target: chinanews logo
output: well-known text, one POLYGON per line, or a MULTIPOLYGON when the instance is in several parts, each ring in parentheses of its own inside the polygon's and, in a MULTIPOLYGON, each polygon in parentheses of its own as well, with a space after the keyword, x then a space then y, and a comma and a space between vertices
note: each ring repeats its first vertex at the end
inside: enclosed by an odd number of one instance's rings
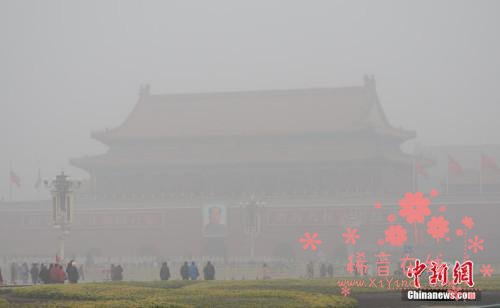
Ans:
POLYGON ((431 274, 428 276, 429 287, 438 286, 444 287, 452 285, 450 289, 420 289, 421 285, 419 279, 421 275, 428 266, 424 263, 420 262, 417 258, 414 266, 409 268, 407 274, 407 278, 413 278, 413 282, 416 289, 407 289, 402 291, 402 300, 411 301, 478 301, 482 298, 479 290, 469 289, 462 289, 459 287, 463 282, 470 288, 474 287, 473 274, 473 262, 469 260, 462 262, 456 261, 452 271, 453 279, 448 282, 448 264, 445 262, 438 263, 432 260, 429 270, 431 274))

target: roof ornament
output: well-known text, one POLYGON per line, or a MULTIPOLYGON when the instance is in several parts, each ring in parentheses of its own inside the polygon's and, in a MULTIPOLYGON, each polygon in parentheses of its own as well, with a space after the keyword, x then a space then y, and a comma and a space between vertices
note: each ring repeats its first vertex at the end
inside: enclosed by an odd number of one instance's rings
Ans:
POLYGON ((150 84, 145 83, 147 84, 142 84, 140 85, 139 94, 140 97, 145 97, 150 95, 150 84))
POLYGON ((370 75, 366 74, 364 76, 364 86, 367 88, 371 88, 375 89, 376 85, 376 83, 374 75, 370 75))

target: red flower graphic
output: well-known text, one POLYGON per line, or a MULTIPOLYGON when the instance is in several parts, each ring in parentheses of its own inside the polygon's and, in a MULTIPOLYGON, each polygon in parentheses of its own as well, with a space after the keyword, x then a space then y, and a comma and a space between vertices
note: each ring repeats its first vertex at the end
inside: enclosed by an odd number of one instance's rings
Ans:
POLYGON ((400 214, 402 217, 406 217, 407 223, 423 223, 424 217, 430 215, 430 208, 429 210, 430 200, 423 196, 422 192, 417 192, 413 195, 411 192, 407 192, 404 199, 400 199, 399 203, 401 207, 400 214))
POLYGON ((376 202, 378 203, 375 203, 375 207, 376 209, 380 209, 382 206, 380 202, 376 202))
POLYGON ((347 286, 343 286, 341 292, 341 293, 344 297, 348 297, 346 296, 350 295, 350 288, 347 286))
POLYGON ((476 255, 479 249, 481 252, 484 248, 483 243, 484 245, 484 240, 481 239, 480 240, 476 234, 474 237, 474 241, 473 239, 468 239, 469 244, 468 249, 473 251, 476 255))
POLYGON ((427 233, 429 233, 433 238, 437 239, 444 238, 446 234, 449 230, 449 223, 443 216, 440 216, 436 217, 432 217, 430 221, 428 221, 427 226, 427 233))
POLYGON ((388 222, 393 223, 396 219, 395 215, 393 214, 389 214, 387 218, 388 222))
POLYGON ((437 197, 439 195, 439 191, 436 189, 432 189, 430 192, 430 196, 433 197, 437 197))
POLYGON ((491 264, 486 264, 488 265, 483 264, 480 269, 480 271, 484 278, 485 277, 491 277, 494 270, 492 269, 491 264))
POLYGON ((463 221, 461 221, 463 225, 467 227, 468 229, 472 229, 474 225, 474 222, 472 218, 470 217, 466 216, 461 220, 463 221))
POLYGON ((314 252, 317 248, 316 244, 317 245, 323 244, 322 243, 322 241, 318 239, 317 240, 318 235, 319 234, 315 233, 311 236, 309 232, 304 233, 304 237, 299 238, 299 242, 304 244, 303 247, 304 250, 307 250, 309 247, 309 245, 314 252))
POLYGON ((349 227, 348 226, 346 232, 341 235, 345 238, 346 238, 345 243, 347 244, 352 243, 354 246, 356 243, 356 239, 359 239, 361 235, 357 234, 357 229, 356 228, 352 229, 349 227))
POLYGON ((391 225, 385 232, 386 237, 385 241, 389 243, 393 246, 402 246, 403 244, 407 239, 407 231, 400 225, 391 225))
POLYGON ((461 229, 456 229, 456 235, 459 236, 463 236, 463 230, 461 229))

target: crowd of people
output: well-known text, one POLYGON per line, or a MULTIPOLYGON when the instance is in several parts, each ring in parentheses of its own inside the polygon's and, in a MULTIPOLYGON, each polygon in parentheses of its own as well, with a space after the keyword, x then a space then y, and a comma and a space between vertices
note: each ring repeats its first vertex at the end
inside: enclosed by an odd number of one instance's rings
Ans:
POLYGON ((46 283, 77 283, 83 280, 95 282, 102 281, 141 281, 168 280, 213 280, 217 279, 230 280, 293 278, 327 278, 344 274, 343 267, 339 262, 318 261, 307 263, 268 258, 259 260, 251 260, 236 258, 226 260, 215 257, 190 257, 188 263, 185 256, 169 257, 168 264, 162 257, 107 257, 93 258, 73 256, 74 262, 64 263, 60 260, 54 264, 51 257, 32 257, 6 258, 0 259, 0 284, 19 285, 46 283))
POLYGON ((114 266, 116 265, 112 264, 111 263, 110 274, 111 281, 122 281, 123 279, 123 267, 120 265, 114 266))
MULTIPOLYGON (((62 265, 58 263, 52 263, 48 266, 43 263, 39 264, 37 263, 33 263, 30 268, 26 262, 20 264, 20 265, 14 262, 10 264, 10 285, 16 285, 21 284, 25 285, 30 283, 33 284, 37 284, 64 283, 66 280, 70 283, 76 283, 84 277, 82 265, 78 269, 72 259, 64 269, 62 265)), ((0 269, 0 285, 6 284, 3 278, 1 268, 0 269)))
MULTIPOLYGON (((332 264, 331 263, 325 264, 327 263, 321 263, 319 266, 319 277, 322 278, 333 278, 334 274, 334 268, 332 264)), ((306 278, 311 279, 315 278, 314 277, 314 263, 310 261, 307 265, 306 270, 306 278)))
MULTIPOLYGON (((183 264, 180 269, 180 273, 182 280, 197 280, 200 275, 197 265, 193 260, 189 266, 187 260, 183 264)), ((203 280, 215 280, 215 267, 209 260, 203 269, 203 280)), ((160 280, 168 280, 170 277, 170 270, 166 262, 164 262, 160 270, 160 280)))
MULTIPOLYGON (((58 263, 51 263, 48 267, 43 263, 33 263, 30 269, 27 263, 18 264, 14 262, 11 263, 10 270, 10 285, 42 284, 63 283, 67 282, 72 283, 78 283, 78 281, 84 279, 84 275, 83 266, 77 267, 72 259, 64 269, 62 265, 58 263)), ((198 280, 200 276, 200 272, 194 260, 189 265, 187 261, 180 267, 180 275, 183 280, 198 280)), ((124 277, 124 268, 120 265, 111 264, 109 271, 109 275, 108 279, 112 281, 122 281, 124 277)), ((209 260, 203 268, 203 280, 215 280, 215 267, 209 260)), ((167 262, 163 262, 160 269, 160 280, 165 281, 171 278, 170 269, 167 262)), ((8 283, 3 279, 1 267, 0 270, 0 286, 8 283)))

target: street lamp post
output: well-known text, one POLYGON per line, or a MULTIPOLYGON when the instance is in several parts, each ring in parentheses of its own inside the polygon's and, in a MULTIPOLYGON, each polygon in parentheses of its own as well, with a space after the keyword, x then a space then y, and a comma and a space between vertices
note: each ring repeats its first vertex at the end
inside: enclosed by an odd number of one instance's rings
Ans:
POLYGON ((59 240, 59 248, 57 256, 58 260, 63 260, 64 256, 65 240, 69 237, 71 224, 72 224, 74 215, 74 190, 80 187, 80 181, 72 181, 68 180, 68 176, 61 172, 61 174, 57 175, 55 179, 50 181, 44 181, 45 187, 50 190, 52 197, 52 219, 54 227, 60 229, 59 240))
POLYGON ((241 204, 245 207, 245 233, 249 235, 250 241, 250 256, 253 260, 255 256, 255 244, 257 236, 261 233, 261 218, 260 211, 266 203, 258 200, 253 196, 248 201, 241 204))

